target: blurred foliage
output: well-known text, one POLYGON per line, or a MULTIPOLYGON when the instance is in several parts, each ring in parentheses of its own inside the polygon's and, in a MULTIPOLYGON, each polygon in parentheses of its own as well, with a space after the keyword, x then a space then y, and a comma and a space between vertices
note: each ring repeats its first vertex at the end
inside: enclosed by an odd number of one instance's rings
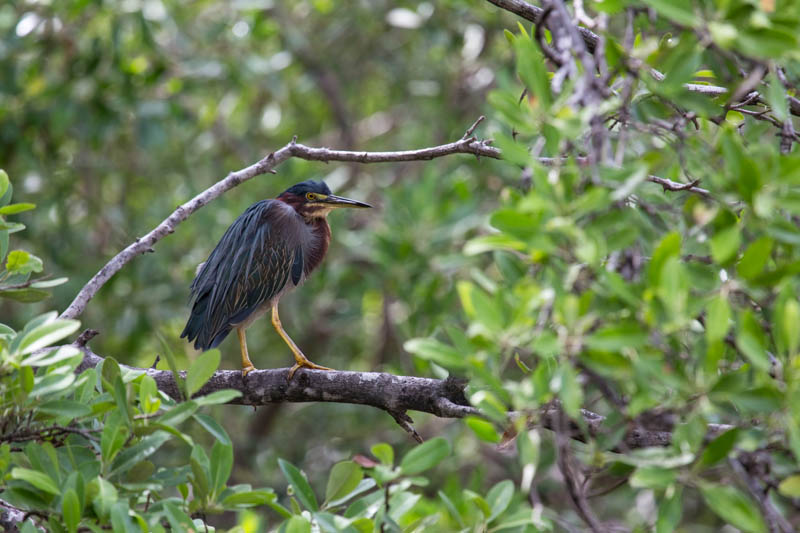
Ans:
MULTIPOLYGON (((800 7, 792 1, 585 1, 589 15, 608 15, 604 49, 610 92, 603 104, 613 164, 583 165, 594 108, 575 105, 572 79, 558 92, 530 25, 483 2, 280 2, 241 0, 230 2, 121 1, 9 2, 0 7, 0 160, 18 187, 2 189, 0 243, 6 271, 0 278, 0 297, 16 290, 43 290, 68 275, 49 300, 31 304, 0 298, 3 435, 34 434, 25 445, 6 439, 0 451, 1 499, 38 513, 31 519, 59 531, 110 524, 115 530, 210 527, 286 531, 573 531, 582 529, 559 460, 564 454, 552 432, 532 428, 539 408, 557 400, 573 421, 587 408, 607 417, 605 433, 568 447, 600 520, 633 531, 718 531, 725 522, 743 531, 767 531, 765 514, 729 464, 747 452, 764 458, 768 503, 797 527, 800 490, 800 267, 800 155, 781 154, 779 137, 799 78, 800 7), (44 311, 62 308, 109 257, 160 222, 176 205, 297 136, 307 144, 364 150, 406 149, 454 140, 481 112, 489 116, 487 133, 503 151, 503 163, 456 156, 432 162, 363 167, 288 161, 275 176, 256 178, 196 213, 171 236, 117 274, 91 302, 80 322, 101 331, 92 348, 125 363, 148 367, 159 353, 192 370, 191 390, 220 362, 216 351, 199 356, 177 338, 185 320, 189 280, 229 223, 248 205, 309 177, 324 178, 334 191, 376 204, 379 210, 331 216, 334 240, 323 268, 282 303, 285 327, 314 361, 339 368, 470 377, 470 399, 489 418, 448 421, 416 415, 418 430, 431 440, 415 449, 387 415, 356 406, 322 405, 261 407, 258 411, 201 400, 174 403, 141 375, 120 370, 113 360, 74 375, 81 356, 65 348, 43 357, 34 351, 58 341, 79 327, 44 311), (728 100, 687 90, 684 83, 713 84, 734 93, 747 74, 763 64, 766 76, 755 83, 765 102, 722 112, 728 100), (626 430, 667 418, 676 433, 669 447, 625 451, 619 443, 626 430), (686 183, 698 179, 710 196, 662 190, 648 175, 686 183), (739 426, 704 443, 709 423, 739 426), (626 8, 635 8, 630 46, 625 49, 626 8), (28 225, 9 254, 8 234, 22 228, 5 215, 28 225), (540 165, 538 156, 559 158, 554 166, 540 165), (666 75, 656 82, 647 67, 666 75), (67 435, 52 428, 80 428, 67 435)), ((265 321, 248 336, 256 367, 287 365, 290 354, 265 321)), ((221 366, 234 367, 236 341, 225 341, 221 366)))

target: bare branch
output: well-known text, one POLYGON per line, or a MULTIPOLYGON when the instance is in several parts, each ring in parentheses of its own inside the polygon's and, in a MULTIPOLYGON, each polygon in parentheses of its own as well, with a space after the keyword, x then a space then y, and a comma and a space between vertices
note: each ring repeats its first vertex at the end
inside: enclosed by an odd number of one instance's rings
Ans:
MULTIPOLYGON (((544 9, 521 0, 487 0, 491 3, 505 10, 515 14, 531 22, 538 24, 544 9)), ((596 47, 600 37, 591 31, 582 27, 578 27, 578 29, 587 49, 590 53, 594 53, 596 47)))
POLYGON ((693 180, 692 182, 685 184, 680 183, 661 177, 651 175, 646 178, 647 181, 661 185, 664 190, 673 191, 687 191, 706 197, 711 197, 711 193, 707 190, 703 188, 697 187, 699 180, 693 180))
POLYGON ((293 157, 316 161, 338 161, 360 163, 375 163, 429 160, 454 154, 469 154, 500 159, 500 150, 490 146, 490 141, 480 141, 470 137, 446 144, 415 150, 384 152, 359 152, 310 147, 297 143, 295 137, 291 142, 252 165, 234 172, 185 203, 180 206, 154 229, 128 246, 107 262, 105 266, 92 277, 76 296, 66 310, 61 314, 61 318, 76 318, 84 311, 86 306, 102 286, 125 265, 137 256, 150 251, 157 242, 175 231, 176 227, 196 211, 234 187, 257 176, 273 172, 275 167, 293 157))
POLYGON ((478 125, 485 120, 485 116, 482 115, 478 117, 478 118, 466 131, 464 135, 462 136, 462 140, 466 140, 471 137, 478 125))
POLYGON ((577 461, 573 458, 568 437, 566 433, 566 417, 562 411, 558 417, 558 425, 556 431, 556 440, 557 462, 561 474, 564 479, 568 495, 578 515, 593 533, 599 533, 607 531, 594 512, 587 499, 584 482, 579 479, 580 474, 577 461))
POLYGON ((732 469, 736 474, 744 483, 750 494, 758 503, 761 509, 763 516, 767 522, 770 533, 790 533, 796 530, 792 526, 771 502, 768 496, 768 488, 763 487, 757 476, 750 473, 747 468, 747 455, 753 454, 741 454, 736 458, 731 457, 728 461, 732 469))

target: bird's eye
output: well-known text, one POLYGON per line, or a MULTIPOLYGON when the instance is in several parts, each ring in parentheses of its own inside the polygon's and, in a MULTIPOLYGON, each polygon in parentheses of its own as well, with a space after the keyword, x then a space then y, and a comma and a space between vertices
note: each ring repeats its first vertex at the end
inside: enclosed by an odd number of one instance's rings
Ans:
POLYGON ((307 199, 312 201, 316 199, 316 195, 314 193, 310 193, 310 192, 306 194, 306 197, 307 199))

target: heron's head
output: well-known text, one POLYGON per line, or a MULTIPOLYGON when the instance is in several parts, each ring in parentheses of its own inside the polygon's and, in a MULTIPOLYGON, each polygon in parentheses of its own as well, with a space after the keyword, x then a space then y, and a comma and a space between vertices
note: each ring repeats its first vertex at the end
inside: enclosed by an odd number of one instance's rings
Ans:
POLYGON ((289 204, 301 215, 307 218, 313 218, 326 217, 331 210, 338 208, 372 208, 369 204, 338 196, 332 194, 328 186, 322 181, 307 180, 292 186, 278 196, 277 199, 289 204))

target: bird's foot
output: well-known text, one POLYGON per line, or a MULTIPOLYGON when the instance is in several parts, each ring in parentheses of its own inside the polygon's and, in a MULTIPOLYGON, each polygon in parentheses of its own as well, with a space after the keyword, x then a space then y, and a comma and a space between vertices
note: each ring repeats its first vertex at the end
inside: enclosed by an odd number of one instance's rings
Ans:
POLYGON ((242 377, 244 380, 248 374, 257 369, 251 364, 247 366, 243 366, 242 371, 242 377))
POLYGON ((290 382, 297 370, 301 368, 307 368, 311 369, 329 371, 334 370, 331 368, 322 366, 314 363, 304 357, 302 358, 296 357, 296 362, 291 368, 288 374, 287 378, 290 382))

